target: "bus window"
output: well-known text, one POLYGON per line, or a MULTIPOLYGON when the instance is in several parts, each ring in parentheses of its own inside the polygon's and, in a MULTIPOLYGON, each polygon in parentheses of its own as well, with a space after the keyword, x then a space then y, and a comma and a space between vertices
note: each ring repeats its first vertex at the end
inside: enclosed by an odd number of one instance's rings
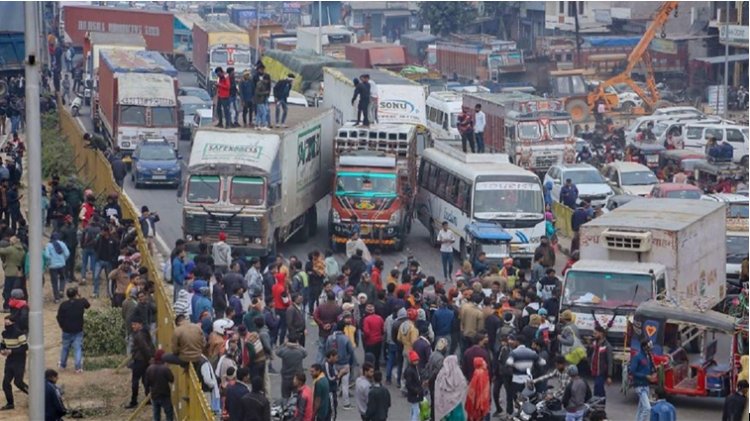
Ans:
POLYGON ((457 193, 456 189, 457 185, 456 182, 457 182, 456 178, 452 174, 448 174, 446 185, 446 199, 449 203, 456 204, 457 200, 456 201, 457 193))
POLYGON ((436 192, 439 196, 444 197, 446 196, 446 192, 448 173, 447 171, 438 168, 438 172, 436 192))
POLYGON ((430 169, 429 176, 427 182, 427 189, 433 192, 436 192, 437 182, 438 167, 433 165, 430 165, 430 169))

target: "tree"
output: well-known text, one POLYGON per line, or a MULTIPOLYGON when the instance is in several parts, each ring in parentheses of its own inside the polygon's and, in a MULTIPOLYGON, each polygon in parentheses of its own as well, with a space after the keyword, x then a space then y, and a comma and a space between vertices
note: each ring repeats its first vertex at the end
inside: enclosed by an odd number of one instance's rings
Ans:
POLYGON ((420 14, 424 22, 430 23, 430 30, 433 35, 440 35, 445 36, 453 32, 459 32, 467 27, 476 17, 477 11, 470 3, 458 1, 454 2, 420 2, 420 14))

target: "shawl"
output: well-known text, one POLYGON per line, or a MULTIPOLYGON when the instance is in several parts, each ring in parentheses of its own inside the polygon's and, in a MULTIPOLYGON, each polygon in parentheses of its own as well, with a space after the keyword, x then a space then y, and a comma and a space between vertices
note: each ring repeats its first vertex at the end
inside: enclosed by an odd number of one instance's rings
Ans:
POLYGON ((458 363, 458 358, 454 355, 445 357, 443 365, 438 373, 435 384, 435 396, 433 404, 435 409, 435 420, 441 420, 450 413, 453 409, 462 404, 466 397, 467 383, 458 363))
POLYGON ((489 376, 486 363, 484 359, 477 356, 474 360, 474 372, 468 390, 466 401, 467 420, 472 421, 481 421, 489 413, 491 404, 490 399, 489 376))

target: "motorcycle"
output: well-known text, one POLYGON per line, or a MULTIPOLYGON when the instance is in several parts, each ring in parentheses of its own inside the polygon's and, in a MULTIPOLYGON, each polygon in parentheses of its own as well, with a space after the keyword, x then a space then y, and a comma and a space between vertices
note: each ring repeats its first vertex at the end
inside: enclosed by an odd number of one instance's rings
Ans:
MULTIPOLYGON (((562 400, 563 391, 554 389, 551 385, 547 390, 537 391, 529 372, 525 388, 522 392, 518 394, 515 404, 515 410, 510 419, 513 421, 564 421, 566 418, 566 412, 563 407, 562 400)), ((584 418, 585 421, 606 421, 607 417, 603 404, 604 398, 600 397, 592 397, 589 401, 585 403, 584 418)))
POLYGON ((297 403, 297 399, 294 395, 289 398, 277 400, 271 405, 271 416, 273 420, 280 421, 288 421, 293 419, 295 415, 297 403))
POLYGON ((83 103, 83 100, 80 95, 76 95, 74 99, 71 102, 71 113, 74 117, 78 116, 83 103))

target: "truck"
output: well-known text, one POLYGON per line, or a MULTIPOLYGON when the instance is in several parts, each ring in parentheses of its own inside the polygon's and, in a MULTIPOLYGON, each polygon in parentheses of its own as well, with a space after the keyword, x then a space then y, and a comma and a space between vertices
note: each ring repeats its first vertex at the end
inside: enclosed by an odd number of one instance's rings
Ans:
POLYGON ((170 60, 179 71, 187 72, 191 69, 193 57, 192 52, 193 47, 192 30, 195 23, 203 20, 200 15, 193 13, 179 13, 174 15, 174 42, 173 53, 170 60))
POLYGON ((130 154, 142 140, 156 138, 162 138, 177 150, 179 138, 179 132, 177 98, 177 71, 161 54, 152 51, 101 50, 98 73, 99 85, 94 103, 97 111, 94 117, 94 125, 113 146, 117 146, 126 154, 130 154))
POLYGON ((474 110, 476 105, 480 104, 486 116, 486 124, 484 135, 485 151, 507 153, 513 163, 538 174, 543 174, 553 165, 575 162, 575 139, 570 115, 562 109, 562 104, 558 101, 520 92, 500 93, 477 92, 464 94, 463 105, 470 110, 474 110))
POLYGON ((24 6, 22 3, 4 2, 0 4, 0 16, 4 16, 0 25, 0 97, 5 97, 9 92, 9 78, 23 75, 24 71, 25 49, 24 32, 25 28, 24 21, 24 6))
POLYGON ((464 36, 452 35, 453 41, 436 41, 436 68, 443 74, 447 76, 455 76, 464 80, 499 80, 512 77, 508 74, 523 74, 526 70, 522 51, 518 49, 515 41, 506 41, 483 35, 468 35, 464 36))
POLYGON ((399 45, 367 42, 356 44, 349 44, 345 46, 345 55, 346 59, 351 61, 354 67, 363 68, 382 68, 399 70, 406 65, 406 54, 405 47, 399 45))
POLYGON ((345 45, 357 42, 357 35, 347 27, 342 25, 330 25, 319 27, 297 27, 297 39, 296 50, 304 52, 322 55, 329 55, 336 58, 343 59, 345 45), (319 51, 322 46, 323 52, 319 51))
POLYGON ((253 63, 249 34, 246 30, 227 22, 211 22, 204 21, 195 23, 192 29, 193 45, 193 66, 196 71, 199 85, 213 94, 217 78, 214 69, 219 66, 226 70, 227 67, 234 67, 236 74, 241 74, 246 70, 250 70, 253 63))
POLYGON ((201 128, 195 134, 184 184, 178 192, 183 202, 183 230, 189 251, 197 251, 201 242, 211 244, 217 240, 220 233, 226 234, 228 244, 242 255, 259 257, 274 256, 278 246, 295 236, 303 242, 317 232, 317 202, 330 192, 333 161, 333 114, 330 109, 314 108, 300 108, 289 114, 288 128, 264 130, 201 128))
POLYGON ((264 52, 262 60, 266 70, 273 80, 281 80, 291 73, 295 75, 292 85, 292 89, 303 94, 307 99, 310 106, 318 106, 322 98, 324 76, 323 72, 325 67, 351 67, 351 62, 344 60, 336 59, 332 57, 297 51, 281 51, 277 49, 271 49, 264 52))
POLYGON ((701 309, 710 309, 723 300, 726 294, 725 273, 726 244, 723 236, 716 233, 726 233, 726 211, 723 203, 684 199, 637 199, 580 226, 580 259, 566 272, 560 304, 561 313, 570 309, 582 337, 591 336, 597 323, 608 329, 608 339, 614 348, 615 359, 627 362, 629 338, 627 320, 631 318, 638 304, 649 299, 663 299, 685 306, 701 309))
POLYGON ((99 64, 100 52, 104 50, 118 50, 141 51, 146 50, 146 43, 143 35, 133 34, 116 34, 100 32, 92 32, 85 39, 83 48, 84 64, 84 100, 88 103, 91 97, 91 92, 97 88, 96 82, 99 64))
POLYGON ((351 102, 354 90, 353 79, 365 74, 370 74, 370 80, 376 83, 378 91, 378 118, 380 123, 401 123, 412 124, 426 127, 426 109, 427 87, 385 70, 356 68, 324 68, 324 86, 323 103, 325 107, 333 107, 335 114, 335 120, 338 126, 342 126, 345 122, 354 121, 356 117, 357 109, 351 102))
POLYGON ((331 194, 331 206, 328 222, 329 239, 334 250, 345 244, 352 234, 356 215, 361 237, 366 244, 402 251, 411 228, 416 192, 417 154, 417 131, 413 124, 381 124, 369 127, 356 127, 351 123, 347 123, 338 130, 334 140, 335 172, 331 194))

